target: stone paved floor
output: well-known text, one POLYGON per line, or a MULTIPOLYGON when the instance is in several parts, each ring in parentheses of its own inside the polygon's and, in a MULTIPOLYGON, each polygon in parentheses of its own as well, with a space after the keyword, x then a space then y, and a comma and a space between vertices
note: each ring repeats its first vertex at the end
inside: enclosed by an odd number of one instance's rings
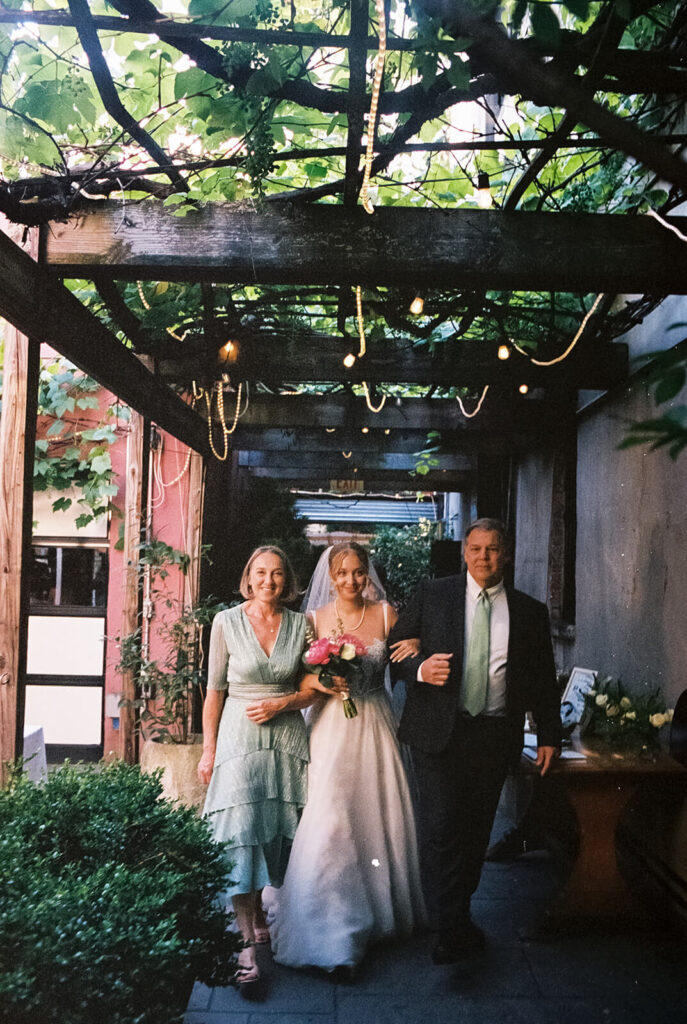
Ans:
POLYGON ((429 960, 429 938, 421 935, 409 941, 373 948, 354 983, 334 985, 322 973, 291 970, 272 963, 268 949, 261 949, 262 989, 250 1002, 232 988, 211 990, 196 984, 184 1024, 687 1024, 687 940, 681 936, 651 933, 579 934, 534 941, 523 936, 556 884, 551 861, 546 855, 528 854, 512 864, 488 864, 474 902, 474 917, 488 935, 488 949, 452 967, 434 967, 429 960))

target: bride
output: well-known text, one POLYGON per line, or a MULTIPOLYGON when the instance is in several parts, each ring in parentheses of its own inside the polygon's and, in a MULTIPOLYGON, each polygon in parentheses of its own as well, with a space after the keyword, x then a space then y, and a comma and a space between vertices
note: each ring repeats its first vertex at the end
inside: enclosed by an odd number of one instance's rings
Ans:
MULTIPOLYGON (((395 722, 384 685, 386 637, 397 616, 387 602, 369 598, 370 570, 367 551, 355 542, 335 545, 322 557, 311 582, 306 610, 317 638, 353 634, 368 647, 359 672, 345 681, 358 711, 356 717, 346 718, 342 705, 343 680, 339 680, 338 693, 323 686, 316 676, 307 676, 307 683, 327 694, 309 710, 310 758, 307 803, 295 836, 284 882, 270 911, 270 931, 274 960, 292 967, 315 966, 330 970, 356 968, 370 942, 410 934, 424 919, 413 807, 396 737, 395 722)), ((412 641, 402 641, 392 655, 395 661, 414 653, 412 641)))

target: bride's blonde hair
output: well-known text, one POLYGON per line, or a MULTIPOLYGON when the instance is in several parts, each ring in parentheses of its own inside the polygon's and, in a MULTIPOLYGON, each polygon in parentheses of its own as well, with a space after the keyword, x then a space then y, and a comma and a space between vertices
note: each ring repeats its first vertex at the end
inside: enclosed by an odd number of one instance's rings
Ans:
POLYGON ((350 554, 355 555, 360 561, 365 573, 369 575, 370 564, 367 550, 360 544, 354 541, 336 543, 329 550, 328 562, 330 575, 334 579, 345 557, 350 554))

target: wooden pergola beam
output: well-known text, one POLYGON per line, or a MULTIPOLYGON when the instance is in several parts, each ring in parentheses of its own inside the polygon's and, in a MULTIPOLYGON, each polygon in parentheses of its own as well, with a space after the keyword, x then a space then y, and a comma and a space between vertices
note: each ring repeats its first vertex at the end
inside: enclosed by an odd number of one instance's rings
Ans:
POLYGON ((26 335, 50 345, 126 403, 195 450, 205 453, 207 449, 207 435, 203 420, 158 378, 146 369, 135 355, 129 350, 43 266, 26 254, 0 230, 0 314, 26 335))
MULTIPOLYGON (((284 209, 253 213, 220 204, 193 210, 180 219, 167 209, 149 203, 125 208, 107 201, 64 224, 53 224, 46 241, 47 263, 62 277, 211 281, 220 282, 407 285, 414 287, 478 288, 594 292, 687 293, 683 242, 648 216, 391 208, 378 208, 371 217, 360 208, 285 205, 284 209)), ((670 224, 687 234, 687 217, 670 217, 670 224)))
POLYGON ((371 469, 358 469, 357 473, 352 469, 345 473, 329 476, 324 466, 321 475, 306 469, 286 471, 273 468, 259 467, 242 467, 241 473, 247 476, 275 480, 300 491, 329 492, 333 484, 344 485, 349 481, 353 486, 362 480, 365 492, 386 492, 393 493, 416 490, 423 492, 433 491, 459 492, 471 489, 475 482, 475 473, 446 470, 432 471, 425 475, 411 476, 408 471, 371 469))
POLYGON ((501 433, 516 426, 522 433, 538 433, 548 430, 561 419, 561 402, 505 393, 493 388, 488 395, 477 418, 466 418, 455 399, 406 397, 388 400, 379 413, 372 413, 362 398, 345 392, 322 395, 282 395, 252 394, 247 410, 240 418, 234 440, 236 447, 240 447, 241 431, 259 428, 332 428, 361 429, 364 425, 373 430, 420 430, 461 431, 467 436, 501 433))
MULTIPOLYGON (((353 467, 360 473, 378 470, 394 471, 398 474, 414 471, 418 460, 412 455, 393 451, 385 452, 375 452, 354 449, 329 452, 303 452, 296 458, 291 452, 239 451, 239 466, 279 471, 282 479, 297 478, 306 474, 338 478, 349 475, 353 467)), ((437 462, 436 469, 465 473, 472 471, 472 460, 462 455, 440 452, 435 455, 437 462)))
MULTIPOLYGON (((386 340, 376 343, 349 368, 343 366, 343 357, 352 346, 342 338, 315 336, 290 345, 286 337, 281 344, 255 338, 238 344, 238 355, 227 368, 233 378, 276 386, 285 381, 360 383, 391 382, 443 387, 464 386, 481 387, 487 384, 497 384, 505 388, 526 384, 530 387, 607 389, 628 376, 627 346, 620 343, 579 346, 568 358, 554 366, 538 366, 514 348, 508 361, 501 361, 497 355, 498 343, 479 340, 449 340, 432 352, 425 348, 411 348, 409 344, 386 340)), ((163 360, 160 364, 160 374, 171 381, 188 381, 202 378, 206 368, 196 356, 187 361, 163 360)))

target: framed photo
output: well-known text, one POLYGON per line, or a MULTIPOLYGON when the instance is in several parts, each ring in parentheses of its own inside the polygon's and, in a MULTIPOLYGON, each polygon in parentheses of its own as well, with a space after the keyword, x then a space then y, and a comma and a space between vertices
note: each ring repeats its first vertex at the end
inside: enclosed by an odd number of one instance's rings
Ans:
POLYGON ((573 667, 567 684, 561 699, 561 718, 564 728, 570 731, 580 723, 585 709, 585 696, 593 687, 596 681, 597 671, 578 667, 573 667))

